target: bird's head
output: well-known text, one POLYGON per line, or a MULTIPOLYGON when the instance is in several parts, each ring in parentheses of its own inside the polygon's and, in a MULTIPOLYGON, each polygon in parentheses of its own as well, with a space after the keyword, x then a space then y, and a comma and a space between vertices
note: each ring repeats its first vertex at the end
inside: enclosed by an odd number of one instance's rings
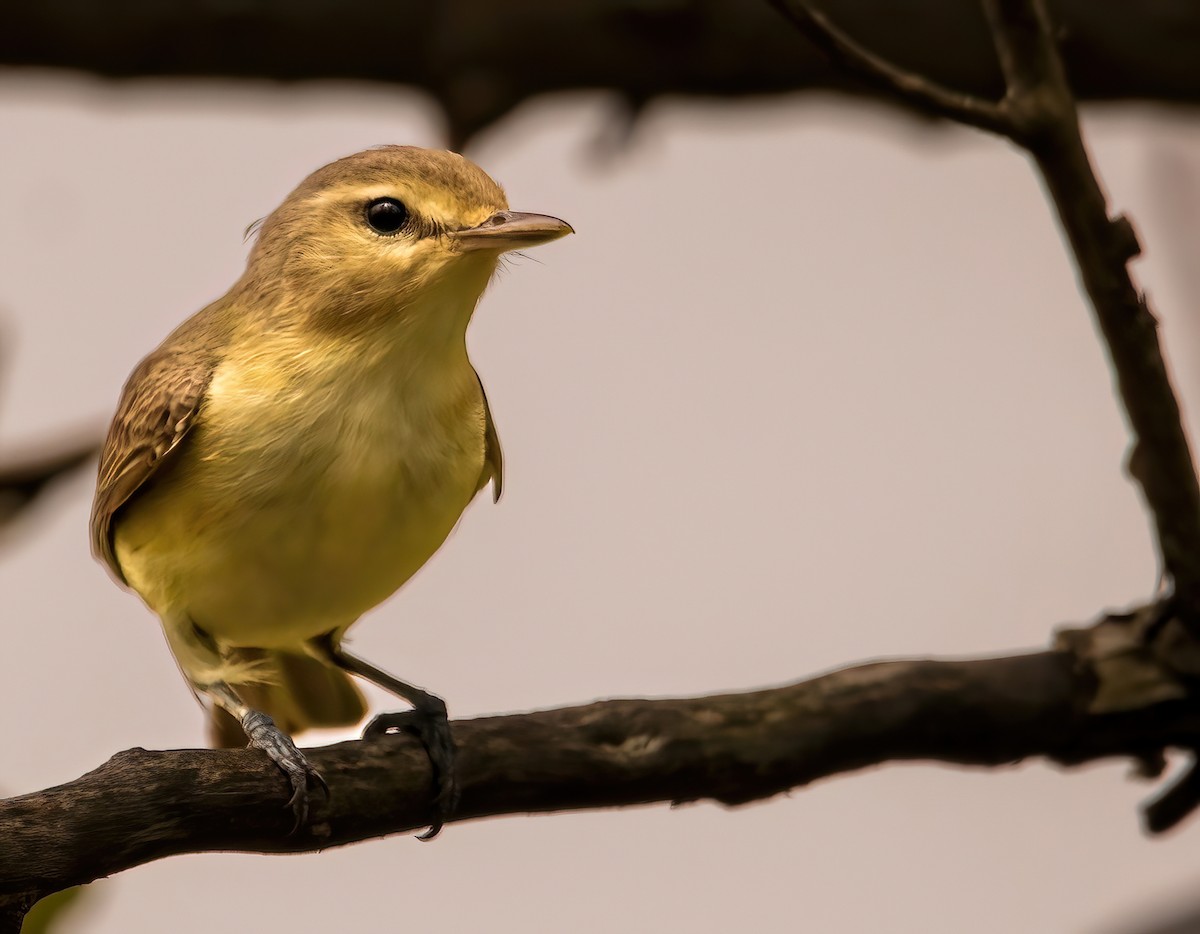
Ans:
POLYGON ((567 223, 555 217, 510 211, 503 190, 478 166, 457 153, 402 146, 387 146, 364 151, 328 164, 307 177, 261 225, 243 285, 260 294, 271 291, 271 304, 293 320, 299 315, 312 324, 333 329, 375 327, 385 320, 404 322, 406 327, 432 327, 449 332, 465 330, 470 314, 505 252, 545 243, 573 232, 567 223))

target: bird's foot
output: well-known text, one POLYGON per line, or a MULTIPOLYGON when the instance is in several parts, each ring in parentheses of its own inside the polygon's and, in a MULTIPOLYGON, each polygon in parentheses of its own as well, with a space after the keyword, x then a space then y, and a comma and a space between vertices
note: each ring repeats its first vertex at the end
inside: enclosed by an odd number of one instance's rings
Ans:
POLYGON ((451 732, 445 704, 431 695, 433 703, 413 710, 380 714, 369 723, 363 733, 363 739, 370 739, 391 732, 405 732, 418 738, 426 750, 433 772, 433 785, 435 792, 429 829, 417 838, 423 841, 430 840, 440 832, 445 819, 453 815, 458 805, 459 795, 455 766, 456 748, 451 732))
POLYGON ((294 822, 291 833, 295 834, 307 821, 309 808, 308 788, 310 782, 319 786, 328 798, 329 790, 327 784, 318 771, 311 766, 290 737, 277 727, 272 718, 258 711, 251 710, 241 720, 242 727, 249 739, 249 745, 264 751, 275 765, 285 773, 292 787, 292 795, 285 806, 293 810, 294 822))

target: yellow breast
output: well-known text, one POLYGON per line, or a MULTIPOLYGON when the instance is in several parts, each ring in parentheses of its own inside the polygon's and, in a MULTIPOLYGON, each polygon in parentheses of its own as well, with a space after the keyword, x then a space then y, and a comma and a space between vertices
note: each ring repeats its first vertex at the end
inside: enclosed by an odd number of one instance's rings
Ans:
POLYGON ((165 621, 185 616, 228 645, 283 647, 348 624, 399 588, 440 546, 475 493, 484 463, 485 414, 481 389, 463 347, 450 347, 442 357, 312 343, 311 336, 291 347, 284 336, 265 342, 253 356, 219 367, 199 417, 178 459, 151 488, 130 504, 116 528, 115 550, 130 583, 165 621))

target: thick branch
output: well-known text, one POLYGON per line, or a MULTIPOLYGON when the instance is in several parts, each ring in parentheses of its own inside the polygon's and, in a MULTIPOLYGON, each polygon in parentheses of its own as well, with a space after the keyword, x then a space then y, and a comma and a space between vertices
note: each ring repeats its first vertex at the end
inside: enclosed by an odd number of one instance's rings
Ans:
MULTIPOLYGON (((791 686, 746 693, 687 699, 609 701, 586 706, 455 722, 463 794, 459 820, 496 815, 710 799, 732 805, 764 798, 832 775, 894 760, 930 760, 994 767, 1041 755, 1067 765, 1119 754, 1154 762, 1164 747, 1200 742, 1200 705, 1182 699, 1173 682, 1139 661, 1137 711, 1106 712, 1099 686, 1126 681, 1093 655, 1096 647, 1138 639, 1137 617, 1114 617, 1063 642, 1064 650, 976 661, 890 661, 848 668, 791 686)), ((128 751, 68 785, 0 802, 0 903, 12 904, 174 854, 219 850, 273 853, 307 851, 412 830, 428 822, 428 765, 414 739, 398 735, 310 750, 309 759, 326 777, 333 794, 327 801, 318 796, 309 826, 291 837, 284 779, 259 751, 128 751)))
MULTIPOLYGON (((526 0, 518 5, 479 0, 447 0, 437 3, 378 3, 371 0, 313 0, 303 3, 117 0, 99 5, 70 0, 8 4, 0 36, 0 64, 69 68, 117 78, 175 75, 292 80, 329 78, 390 82, 425 89, 444 107, 454 141, 461 142, 535 95, 563 90, 610 89, 636 107, 664 94, 733 97, 817 88, 862 92, 862 88, 802 42, 761 4, 727 0, 681 0, 669 3, 640 0, 526 0)), ((1175 0, 1054 0, 1055 18, 1065 27, 1067 64, 1081 98, 1200 102, 1200 70, 1194 67, 1200 7, 1175 0)), ((987 98, 1003 90, 986 28, 976 5, 955 0, 825 0, 824 10, 866 46, 944 85, 987 98)))

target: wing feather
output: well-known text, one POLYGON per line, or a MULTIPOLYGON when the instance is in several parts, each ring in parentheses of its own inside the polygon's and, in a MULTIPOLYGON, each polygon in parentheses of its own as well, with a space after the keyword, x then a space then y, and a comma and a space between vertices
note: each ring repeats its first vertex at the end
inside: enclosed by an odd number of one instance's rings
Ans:
POLYGON ((493 488, 493 502, 499 502, 503 489, 503 456, 501 446, 482 383, 480 381, 480 389, 483 400, 485 420, 485 457, 484 466, 476 492, 482 488, 491 480, 493 488))
MULTIPOLYGON (((197 320, 193 319, 138 365, 128 380, 102 450, 96 494, 91 515, 92 552, 107 565, 118 580, 126 582, 113 547, 113 521, 118 511, 150 481, 158 469, 175 454, 196 422, 217 365, 223 339, 196 340, 197 320)), ((503 454, 488 402, 481 383, 485 420, 485 458, 478 489, 492 482, 494 502, 499 500, 503 489, 503 454)))
POLYGON ((158 469, 176 452, 197 419, 218 358, 213 340, 186 341, 183 327, 137 366, 127 381, 101 453, 96 494, 91 515, 92 550, 105 563, 120 582, 126 582, 113 548, 113 519, 117 512, 149 481, 158 469))

